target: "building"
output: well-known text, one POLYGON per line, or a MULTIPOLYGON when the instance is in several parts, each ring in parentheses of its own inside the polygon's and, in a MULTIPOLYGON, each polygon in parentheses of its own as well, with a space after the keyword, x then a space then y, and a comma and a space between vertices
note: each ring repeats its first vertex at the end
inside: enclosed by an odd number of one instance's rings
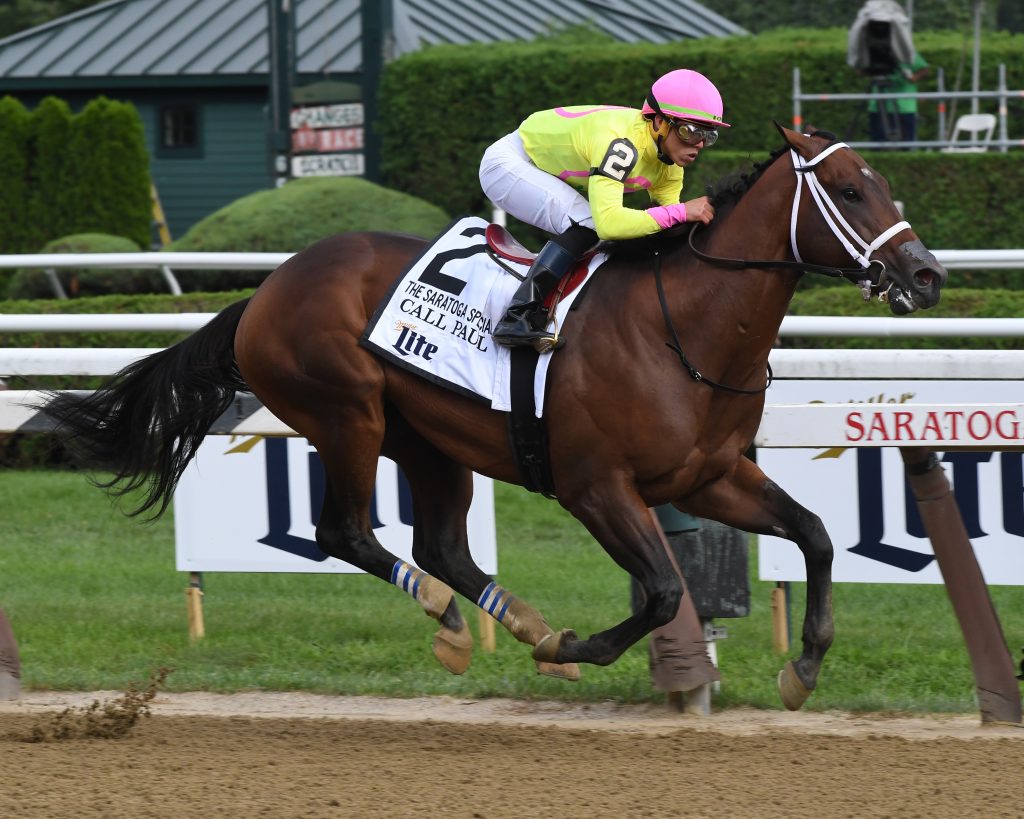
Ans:
MULTIPOLYGON (((173 236, 180 235, 191 225, 234 199, 275 184, 275 156, 287 147, 273 137, 275 119, 280 133, 282 118, 272 116, 274 80, 289 61, 271 57, 285 53, 271 43, 272 20, 281 21, 280 4, 269 0, 110 0, 0 41, 0 93, 15 96, 31 107, 48 94, 63 98, 76 110, 98 94, 134 103, 142 116, 152 163, 152 174, 173 236)), ((294 104, 316 106, 326 101, 357 104, 332 108, 335 121, 319 141, 337 149, 334 168, 321 157, 297 171, 332 173, 361 172, 363 90, 375 81, 369 62, 364 66, 362 44, 369 36, 380 37, 383 60, 397 57, 426 45, 524 39, 586 22, 622 41, 670 42, 694 37, 742 34, 744 30, 690 0, 649 0, 641 7, 623 0, 565 0, 556 4, 530 0, 294 0, 294 104)), ((319 149, 307 131, 307 149, 319 149)))

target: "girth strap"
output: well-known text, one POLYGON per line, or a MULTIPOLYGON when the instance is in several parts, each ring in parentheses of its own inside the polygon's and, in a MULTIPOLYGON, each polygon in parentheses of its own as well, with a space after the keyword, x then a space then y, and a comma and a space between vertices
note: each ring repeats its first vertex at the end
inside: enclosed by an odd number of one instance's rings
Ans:
POLYGON ((539 355, 532 347, 511 347, 511 365, 510 380, 511 410, 508 414, 508 430, 511 447, 525 488, 549 498, 555 498, 555 487, 551 470, 547 432, 545 420, 536 416, 536 407, 534 399, 534 380, 539 355))

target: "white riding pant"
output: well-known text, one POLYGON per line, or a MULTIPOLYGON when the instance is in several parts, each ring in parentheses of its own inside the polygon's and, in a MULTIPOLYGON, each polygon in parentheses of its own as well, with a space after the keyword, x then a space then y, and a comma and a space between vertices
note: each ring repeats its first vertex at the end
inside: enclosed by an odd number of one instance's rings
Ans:
POLYGON ((479 176, 483 191, 493 204, 520 220, 552 234, 561 234, 575 223, 594 229, 594 222, 588 201, 568 184, 540 169, 531 161, 517 132, 512 132, 493 144, 485 151, 480 165, 479 176))

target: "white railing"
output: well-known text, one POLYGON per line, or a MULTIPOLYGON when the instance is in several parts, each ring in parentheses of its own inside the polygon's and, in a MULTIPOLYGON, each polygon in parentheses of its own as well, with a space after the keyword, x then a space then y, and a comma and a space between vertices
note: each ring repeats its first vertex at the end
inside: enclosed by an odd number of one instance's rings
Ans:
MULTIPOLYGON (((1024 380, 1024 351, 954 350, 812 350, 780 349, 773 351, 769 360, 778 379, 869 379, 1024 380)), ((783 320, 780 336, 796 337, 1024 337, 1024 319, 882 318, 789 316, 783 320)), ((179 268, 274 269, 293 254, 265 253, 130 253, 100 254, 0 255, 0 267, 40 267, 107 266, 111 267, 170 266, 179 268)), ((159 348, 0 348, 0 376, 85 375, 110 375, 159 348)), ((71 315, 0 314, 0 332, 195 331, 212 319, 213 313, 118 315, 79 314, 71 315)), ((938 260, 949 268, 993 268, 1024 267, 1024 250, 937 250, 938 260)), ((778 445, 788 437, 784 427, 796 427, 793 407, 774 413, 770 394, 760 439, 778 445)), ((17 402, 15 394, 0 398, 4 406, 17 402)), ((969 406, 970 398, 958 399, 960 406, 969 406)), ((798 412, 815 411, 815 407, 802 407, 798 412)))
MULTIPOLYGON (((51 254, 0 254, 0 268, 29 268, 104 267, 111 268, 168 267, 172 269, 210 269, 273 270, 295 254, 289 253, 227 252, 141 252, 137 253, 51 254)), ((940 263, 949 269, 975 268, 980 269, 992 268, 1024 267, 1024 248, 1018 249, 936 250, 932 251, 940 263)))
POLYGON ((56 274, 56 269, 71 267, 136 268, 159 268, 171 293, 179 296, 182 292, 173 269, 224 269, 247 270, 273 270, 294 254, 288 253, 240 253, 186 252, 137 252, 133 253, 53 254, 12 254, 0 255, 0 268, 41 268, 57 298, 66 300, 67 296, 56 274))
MULTIPOLYGON (((173 271, 188 269, 274 270, 294 253, 145 252, 132 253, 58 254, 0 254, 0 269, 22 268, 41 269, 48 279, 57 298, 67 298, 56 274, 56 269, 73 267, 134 268, 153 268, 161 270, 172 294, 181 294, 181 290, 173 271)), ((1024 249, 1003 250, 939 250, 933 252, 939 262, 949 269, 993 269, 1024 268, 1024 249)))
MULTIPOLYGON (((769 357, 776 379, 873 379, 1024 380, 1024 350, 851 350, 777 349, 769 357)), ((160 348, 0 348, 0 376, 109 375, 138 360, 159 351, 160 348)))
MULTIPOLYGON (((1024 318, 916 318, 786 316, 781 326, 780 337, 1001 337, 1024 336, 1024 318)), ((215 313, 126 314, 0 314, 0 332, 8 333, 29 332, 195 332, 214 317, 215 313)))

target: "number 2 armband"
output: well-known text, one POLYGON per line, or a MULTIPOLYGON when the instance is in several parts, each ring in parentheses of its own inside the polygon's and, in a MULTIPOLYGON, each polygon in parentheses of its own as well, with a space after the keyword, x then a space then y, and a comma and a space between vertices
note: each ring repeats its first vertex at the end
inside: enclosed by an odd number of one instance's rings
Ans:
POLYGON ((630 173, 638 161, 639 153, 629 139, 619 137, 611 142, 604 157, 599 165, 593 169, 592 174, 606 177, 620 183, 625 183, 630 173))

